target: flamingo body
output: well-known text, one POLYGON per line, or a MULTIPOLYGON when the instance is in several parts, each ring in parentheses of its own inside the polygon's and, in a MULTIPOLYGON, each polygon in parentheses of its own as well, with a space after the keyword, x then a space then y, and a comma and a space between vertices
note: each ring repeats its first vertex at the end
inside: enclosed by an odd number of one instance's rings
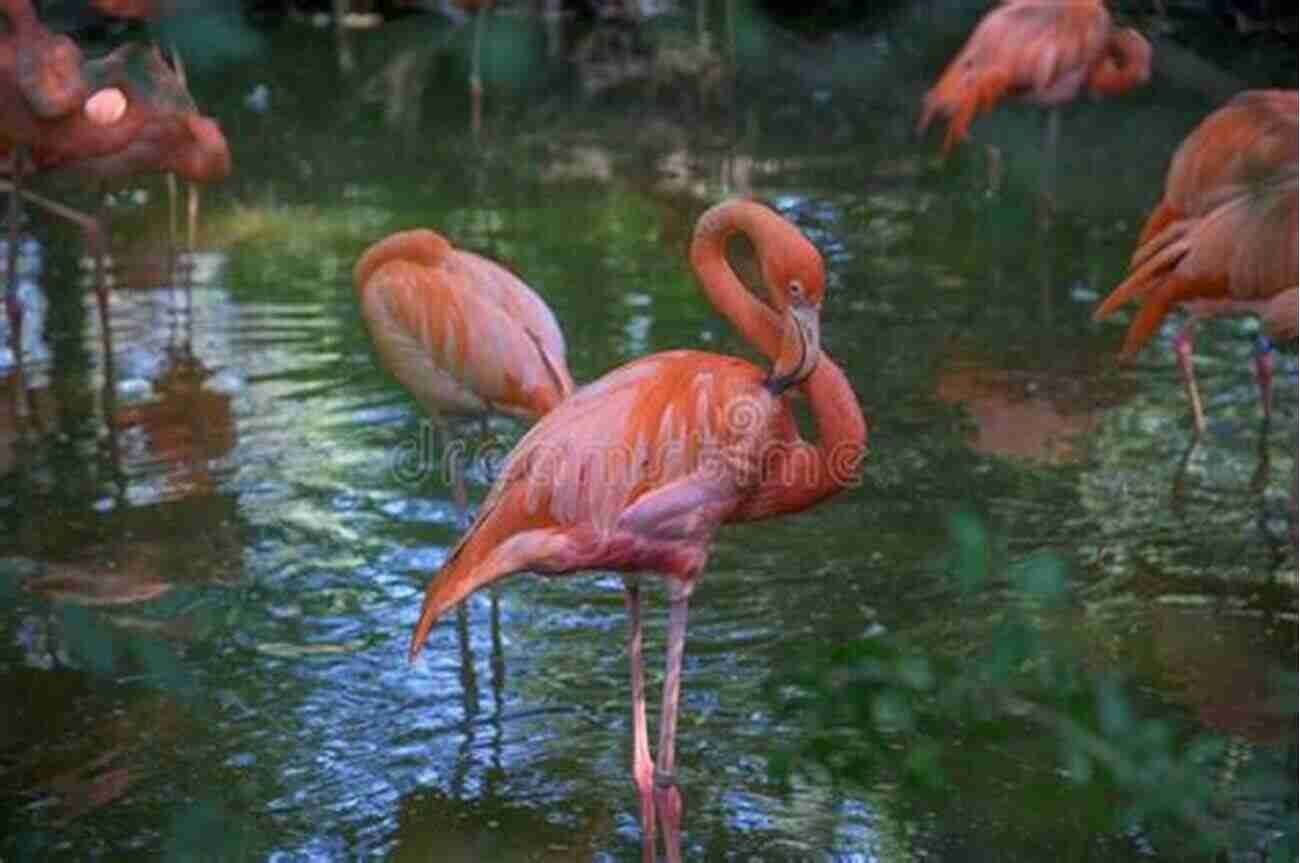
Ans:
POLYGON ((516 446, 472 526, 429 584, 409 648, 413 660, 437 618, 472 591, 509 574, 527 570, 557 575, 598 568, 624 572, 630 625, 628 650, 632 673, 634 754, 633 773, 640 798, 644 861, 654 861, 656 815, 663 829, 669 861, 678 861, 681 800, 672 777, 677 706, 688 598, 720 525, 804 510, 852 482, 865 449, 866 421, 843 371, 820 351, 818 315, 824 287, 821 257, 795 228, 775 213, 753 202, 733 201, 714 207, 699 219, 690 257, 709 300, 774 364, 770 373, 743 359, 691 350, 665 351, 628 363, 576 392, 539 421, 516 446), (667 578, 670 603, 668 648, 657 764, 650 761, 641 670, 641 634, 637 572, 654 572, 667 578), (771 303, 765 306, 746 291, 722 256, 727 237, 745 232, 758 249, 771 303), (795 385, 808 399, 818 431, 817 445, 801 439, 784 390, 795 385))
POLYGON ((1297 91, 1246 91, 1206 118, 1182 143, 1171 162, 1163 198, 1150 215, 1140 235, 1127 278, 1100 305, 1093 316, 1100 320, 1129 300, 1140 299, 1143 305, 1129 330, 1121 355, 1129 358, 1144 345, 1174 303, 1194 304, 1200 316, 1261 311, 1278 296, 1294 289, 1300 279, 1297 269, 1297 91))
POLYGON ((943 148, 945 155, 964 137, 974 117, 1008 96, 1019 96, 1039 105, 1054 106, 1074 100, 1085 86, 1095 96, 1122 92, 1147 81, 1150 73, 1150 45, 1135 30, 1115 28, 1102 0, 1011 0, 995 8, 982 19, 967 42, 924 98, 917 130, 923 131, 936 116, 949 118, 943 148))
POLYGON ((478 255, 454 249, 443 237, 430 230, 412 230, 391 235, 368 248, 354 268, 354 283, 373 342, 384 365, 432 415, 498 413, 529 419, 544 415, 574 390, 565 361, 565 343, 556 319, 541 298, 505 268, 478 255))
POLYGON ((156 46, 149 48, 129 43, 103 58, 85 65, 99 86, 86 101, 82 110, 68 116, 45 133, 32 149, 31 157, 35 170, 73 174, 92 181, 110 181, 146 173, 173 173, 187 181, 204 184, 224 180, 231 172, 231 154, 218 122, 201 114, 182 80, 163 58, 156 46))
MULTIPOLYGON (((720 525, 775 514, 779 507, 761 485, 765 470, 779 474, 785 465, 815 470, 812 453, 799 465, 801 440, 787 403, 764 387, 765 372, 741 358, 688 350, 659 353, 624 365, 581 389, 532 428, 512 452, 475 525, 430 587, 413 650, 437 617, 483 583, 513 572, 531 570, 554 574, 595 569, 629 572, 652 571, 677 579, 692 579, 704 565, 713 536, 720 525)), ((837 367, 823 356, 818 365, 821 374, 846 386, 837 367)))

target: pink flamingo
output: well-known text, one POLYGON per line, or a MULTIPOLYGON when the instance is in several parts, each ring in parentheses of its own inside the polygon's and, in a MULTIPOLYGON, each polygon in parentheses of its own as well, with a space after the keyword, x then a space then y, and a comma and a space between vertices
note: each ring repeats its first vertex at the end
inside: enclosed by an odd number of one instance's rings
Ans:
POLYGON ((414 660, 436 619, 472 591, 512 573, 529 570, 555 575, 593 569, 623 571, 628 614, 634 745, 633 773, 640 805, 644 861, 654 861, 656 813, 670 862, 680 860, 681 798, 674 779, 674 744, 689 595, 705 564, 715 532, 721 525, 803 511, 855 481, 865 449, 866 423, 845 373, 820 350, 819 335, 824 276, 821 256, 793 225, 758 203, 736 200, 714 206, 699 219, 691 247, 691 261, 708 300, 773 364, 770 373, 740 358, 688 350, 665 351, 631 362, 577 391, 545 416, 516 446, 473 524, 429 585, 409 649, 414 660), (639 574, 648 571, 665 576, 671 606, 657 762, 650 761, 642 672, 639 574), (726 240, 736 234, 748 235, 758 252, 771 306, 752 297, 723 258, 726 240), (806 395, 819 433, 816 445, 801 439, 789 402, 794 391, 806 395))
MULTIPOLYGON (((551 310, 533 290, 501 265, 473 253, 455 249, 444 237, 428 229, 397 232, 368 247, 354 267, 353 279, 370 336, 383 365, 414 396, 446 434, 446 415, 504 414, 533 420, 551 410, 575 388, 566 364, 564 337, 551 310)), ((467 493, 455 459, 450 462, 455 502, 464 513, 467 493)))

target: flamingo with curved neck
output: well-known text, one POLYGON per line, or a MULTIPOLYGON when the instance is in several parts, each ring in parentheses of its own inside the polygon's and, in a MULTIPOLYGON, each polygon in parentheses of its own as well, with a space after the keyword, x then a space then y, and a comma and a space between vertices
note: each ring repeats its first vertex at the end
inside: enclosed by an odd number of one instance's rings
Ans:
POLYGON ((633 774, 639 797, 644 860, 654 861, 656 818, 663 831, 668 860, 680 860, 681 799, 673 779, 675 730, 688 601, 720 525, 803 510, 854 482, 865 450, 866 423, 846 376, 820 349, 819 316, 825 285, 821 256, 796 228, 773 211, 755 202, 736 200, 714 206, 698 220, 690 256, 703 291, 714 306, 772 365, 768 371, 737 357, 687 350, 664 351, 630 362, 582 388, 541 419, 513 450, 472 526, 427 586, 423 607, 409 646, 413 661, 440 615, 480 587, 521 570, 557 575, 598 568, 623 572, 628 612, 634 739, 633 774), (666 579, 670 603, 669 632, 657 762, 651 762, 642 675, 639 572, 657 573, 666 579), (770 305, 763 304, 746 290, 723 257, 726 239, 744 233, 757 248, 770 305), (794 387, 807 397, 817 429, 817 443, 802 440, 785 394, 794 387))

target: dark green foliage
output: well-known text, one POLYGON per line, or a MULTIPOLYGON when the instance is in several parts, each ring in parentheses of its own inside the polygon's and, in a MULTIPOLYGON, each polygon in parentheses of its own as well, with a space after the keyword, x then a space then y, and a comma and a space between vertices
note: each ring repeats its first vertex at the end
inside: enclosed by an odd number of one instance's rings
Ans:
MULTIPOLYGON (((964 638, 965 648, 948 650, 884 632, 805 651, 767 684, 781 723, 799 726, 770 762, 782 782, 799 773, 822 772, 838 783, 868 787, 897 783, 925 809, 979 809, 990 795, 1022 795, 1029 804, 1020 810, 1020 830, 1045 833, 1069 824, 1088 833, 1142 832, 1164 852, 1206 854, 1233 844, 1231 811, 1242 798, 1295 811, 1295 769, 1263 757, 1233 756, 1247 744, 1152 715, 1132 680, 1113 668, 1091 665, 1071 632, 1068 586, 1062 560, 1043 554, 1013 565, 979 519, 963 511, 950 518, 950 547, 944 563, 965 605, 987 604, 987 595, 1005 586, 1005 598, 992 613, 985 638, 964 638), (1234 757, 1251 766, 1225 790, 1223 778, 1233 772, 1234 757), (1052 773, 1028 764, 1056 763, 1052 773)), ((1293 817, 1290 834, 1273 843, 1282 859, 1294 859, 1296 841, 1293 817)), ((1296 710, 1294 673, 1278 678, 1283 702, 1296 710)))

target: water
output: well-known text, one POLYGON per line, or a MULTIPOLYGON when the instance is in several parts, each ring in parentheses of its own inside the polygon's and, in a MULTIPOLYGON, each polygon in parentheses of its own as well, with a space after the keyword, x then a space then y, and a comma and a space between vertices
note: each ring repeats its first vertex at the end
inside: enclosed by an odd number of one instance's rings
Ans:
MULTIPOLYGON (((170 260, 161 200, 118 208, 107 358, 76 235, 39 223, 24 251, 29 398, 19 420, 12 375, 0 376, 0 672, 7 703, 0 745, 0 852, 6 859, 179 856, 198 846, 223 859, 639 860, 619 580, 597 574, 551 581, 520 575, 472 598, 436 626, 418 663, 403 661, 423 586, 460 534, 455 509, 437 472, 411 478, 393 465, 428 436, 419 408, 375 364, 351 289, 350 268, 363 247, 391 230, 423 224, 508 263, 547 298, 567 334, 574 377, 587 381, 624 360, 675 346, 747 352, 696 291, 684 254, 695 215, 730 193, 762 196, 800 226, 827 258, 823 343, 852 379, 871 425, 863 484, 798 517, 724 530, 692 604, 678 749, 690 859, 781 860, 1039 859, 1049 849, 1118 858, 1152 853, 1144 835, 1096 835, 1029 818, 1034 792, 961 779, 945 812, 919 810, 886 783, 860 790, 803 776, 786 795, 767 771, 780 735, 759 687, 791 652, 881 629, 934 645, 976 641, 1005 596, 960 605, 941 568, 951 512, 974 509, 1017 561, 1051 551, 1067 560, 1081 637, 1094 660, 1134 674, 1152 710, 1183 726, 1237 733, 1275 666, 1295 666, 1295 547, 1286 530, 1296 471, 1296 362, 1279 360, 1272 427, 1261 429, 1245 322, 1203 326, 1196 347, 1211 431, 1196 450, 1165 331, 1128 369, 1110 363, 1126 319, 1091 324, 1090 309, 1119 279, 1174 146, 1219 98, 1160 76, 1143 92, 1066 111, 1055 220, 1040 226, 1041 115, 1029 107, 1000 108, 946 166, 910 131, 920 93, 972 22, 973 9, 933 32, 923 5, 812 43, 743 15, 736 26, 740 74, 699 88, 618 80, 640 55, 606 31, 572 30, 565 38, 582 63, 546 59, 544 34, 521 16, 502 16, 489 32, 483 135, 471 141, 460 34, 411 19, 352 37, 358 71, 340 84, 330 33, 290 24, 268 35, 268 55, 196 80, 195 92, 231 135, 237 175, 206 196, 199 251, 170 260), (991 190, 985 143, 1002 149, 999 188, 991 190)), ((1223 60, 1230 72, 1256 85, 1278 80, 1273 57, 1255 46, 1223 60)), ((647 618, 648 685, 657 693, 665 614, 655 586, 647 618)), ((1268 801, 1238 810, 1258 845, 1280 821, 1268 801)), ((1027 776, 1051 776, 1051 753, 1021 754, 1027 776)), ((523 429, 500 419, 489 430, 509 444, 523 429)), ((1278 750, 1242 742, 1265 761, 1278 750)))

